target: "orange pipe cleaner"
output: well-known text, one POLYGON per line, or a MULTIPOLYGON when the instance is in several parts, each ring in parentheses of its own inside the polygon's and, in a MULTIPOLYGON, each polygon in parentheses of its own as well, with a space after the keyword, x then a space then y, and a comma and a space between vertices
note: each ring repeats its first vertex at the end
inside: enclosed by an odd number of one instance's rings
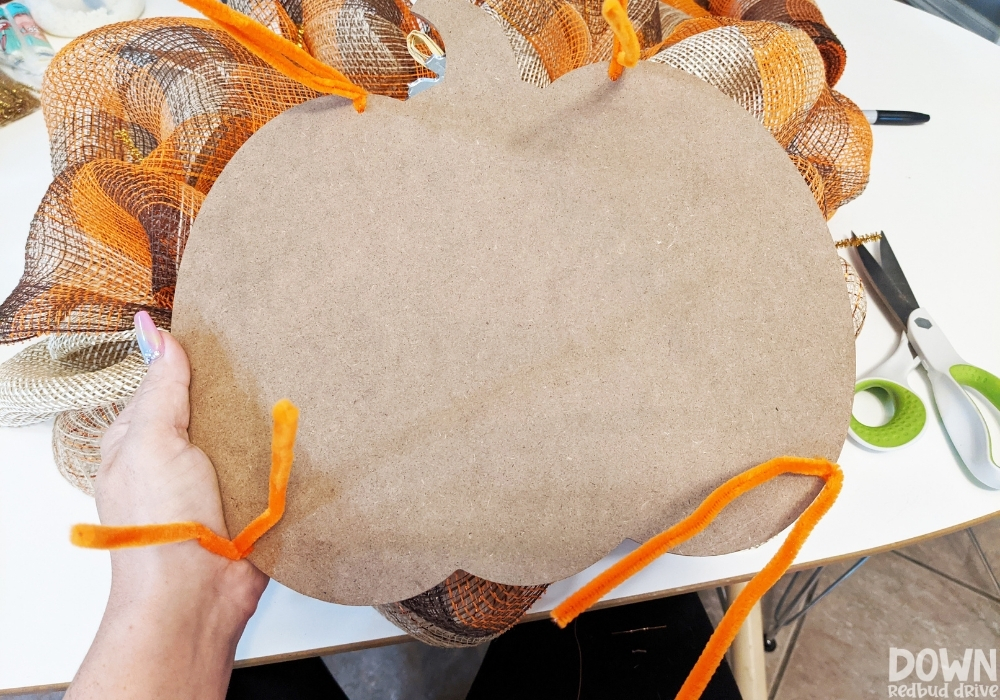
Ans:
POLYGON ((196 539, 201 546, 211 552, 233 560, 239 560, 250 554, 256 541, 275 525, 283 516, 286 500, 286 492, 293 459, 293 450, 298 419, 298 410, 288 399, 281 399, 273 408, 272 461, 269 482, 268 505, 264 512, 250 523, 232 540, 225 539, 201 523, 185 522, 157 525, 113 526, 78 524, 71 529, 71 543, 80 547, 99 549, 116 549, 173 543, 196 539))
POLYGON ((645 543, 591 581, 554 609, 550 616, 562 628, 616 587, 666 552, 704 530, 727 505, 740 496, 781 474, 790 473, 820 477, 826 482, 821 492, 799 518, 776 554, 758 574, 754 576, 726 612, 678 694, 675 700, 698 700, 752 608, 789 568, 811 531, 834 503, 842 488, 843 474, 839 466, 827 460, 790 457, 777 457, 734 477, 711 493, 690 516, 645 543))
POLYGON ((602 15, 614 33, 612 53, 608 74, 611 80, 615 81, 621 76, 625 68, 631 68, 636 66, 640 57, 640 46, 637 34, 627 15, 627 6, 628 0, 604 0, 602 8, 602 15))
POLYGON ((334 68, 316 59, 301 47, 270 30, 249 17, 216 0, 180 0, 185 4, 201 13, 221 27, 250 52, 282 74, 320 93, 336 95, 351 99, 356 110, 360 113, 364 111, 368 92, 349 80, 346 76, 334 68))

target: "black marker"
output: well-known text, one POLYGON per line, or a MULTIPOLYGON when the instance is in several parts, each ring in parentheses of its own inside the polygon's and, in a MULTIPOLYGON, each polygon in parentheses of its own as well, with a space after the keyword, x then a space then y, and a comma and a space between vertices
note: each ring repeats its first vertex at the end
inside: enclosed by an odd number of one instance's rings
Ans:
POLYGON ((861 110, 870 124, 905 125, 910 125, 926 123, 930 120, 930 116, 923 113, 908 111, 886 110, 861 110))

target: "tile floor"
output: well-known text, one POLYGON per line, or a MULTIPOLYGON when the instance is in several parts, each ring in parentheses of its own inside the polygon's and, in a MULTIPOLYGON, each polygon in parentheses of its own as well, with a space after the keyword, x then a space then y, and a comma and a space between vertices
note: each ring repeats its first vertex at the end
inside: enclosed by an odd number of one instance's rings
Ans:
MULTIPOLYGON (((952 658, 968 649, 996 649, 1000 638, 1000 588, 990 576, 966 530, 948 536, 874 557, 827 599, 821 602, 804 620, 794 642, 790 640, 771 655, 776 659, 769 664, 772 700, 799 700, 803 698, 888 698, 889 647, 905 648, 916 654, 923 648, 950 650, 952 658), (789 659, 783 673, 779 673, 782 653, 789 659)), ((993 571, 1000 574, 1000 519, 973 528, 993 571)), ((824 580, 833 580, 846 564, 824 570, 824 580)), ((939 673, 936 684, 943 682, 939 673)))
MULTIPOLYGON (((947 649, 960 657, 966 648, 996 649, 1000 638, 1000 591, 966 530, 947 536, 873 557, 805 617, 778 632, 778 649, 767 655, 770 700, 887 698, 889 647, 907 648, 915 654, 923 648, 947 649)), ((326 657, 327 664, 351 700, 461 700, 470 685, 486 649, 442 650, 411 643, 326 657)), ((992 570, 1000 575, 1000 518, 973 528, 992 570)), ((820 590, 849 567, 851 561, 826 567, 820 578, 820 590)), ((714 621, 722 614, 715 591, 704 591, 701 598, 714 621)), ((15 700, 60 700, 62 693, 15 696, 15 700)), ((765 598, 765 623, 773 608, 778 594, 765 598)))

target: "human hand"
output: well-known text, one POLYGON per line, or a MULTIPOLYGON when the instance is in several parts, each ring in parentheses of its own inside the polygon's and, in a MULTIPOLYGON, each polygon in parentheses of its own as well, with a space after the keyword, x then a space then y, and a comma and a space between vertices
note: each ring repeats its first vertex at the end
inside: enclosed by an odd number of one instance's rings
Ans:
MULTIPOLYGON (((247 560, 234 561, 209 552, 193 540, 169 544, 111 551, 112 583, 108 605, 98 635, 67 696, 67 700, 87 698, 224 698, 237 643, 269 579, 247 560)), ((150 369, 138 390, 104 436, 95 487, 97 509, 103 525, 138 525, 195 521, 228 538, 216 473, 208 457, 188 440, 190 367, 184 350, 169 334, 159 332, 146 312, 136 315, 137 338, 150 369)))
MULTIPOLYGON (((184 350, 169 334, 159 332, 144 311, 136 319, 137 335, 150 368, 138 390, 104 436, 101 448, 102 460, 95 487, 98 512, 103 525, 157 524, 192 521, 201 523, 228 539, 216 473, 208 457, 188 440, 190 367, 184 350)), ((176 593, 194 586, 201 590, 216 589, 222 601, 243 611, 249 617, 266 583, 266 577, 246 560, 234 562, 206 551, 194 542, 119 550, 112 552, 113 592, 129 596, 176 593)))

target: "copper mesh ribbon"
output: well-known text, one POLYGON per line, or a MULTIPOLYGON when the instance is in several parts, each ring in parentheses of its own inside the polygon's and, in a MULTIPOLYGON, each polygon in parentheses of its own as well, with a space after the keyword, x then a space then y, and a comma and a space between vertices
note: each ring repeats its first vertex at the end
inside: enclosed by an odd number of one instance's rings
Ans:
POLYGON ((845 259, 839 258, 843 270, 848 291, 848 296, 851 303, 852 320, 856 338, 860 333, 866 317, 867 307, 866 295, 858 273, 845 259))
POLYGON ((376 606, 377 610, 385 617, 417 639, 431 645, 445 647, 475 646, 493 639, 512 627, 547 589, 547 585, 521 586, 498 584, 459 570, 438 585, 416 596, 402 601, 376 606))
MULTIPOLYGON (((146 309, 160 327, 169 328, 177 271, 190 228, 206 193, 237 149, 262 125, 288 108, 319 96, 254 56, 218 26, 206 20, 158 18, 109 25, 78 38, 57 55, 46 72, 42 98, 55 176, 31 224, 21 282, 0 308, 0 344, 53 334, 0 366, 0 425, 19 425, 54 417, 53 450, 60 473, 81 490, 92 494, 101 437, 132 394, 145 372, 129 331, 134 313, 146 309)), ((831 88, 844 69, 845 51, 810 0, 629 0, 626 11, 640 41, 641 58, 679 68, 719 88, 761 122, 788 153, 826 217, 862 191, 868 179, 872 132, 857 106, 831 88)), ((231 0, 231 6, 302 47, 371 92, 404 99, 413 80, 433 75, 413 60, 406 47, 406 35, 418 29, 444 47, 438 31, 400 0, 231 0)), ((541 87, 576 67, 610 59, 615 36, 601 14, 601 0, 473 0, 503 26, 525 80, 541 87)), ((441 645, 475 644, 497 635, 514 623, 544 591, 545 586, 506 586, 460 572, 415 598, 379 607, 382 613, 418 638, 441 645)), ((856 273, 844 263, 856 332, 864 321, 864 295, 856 273)))

